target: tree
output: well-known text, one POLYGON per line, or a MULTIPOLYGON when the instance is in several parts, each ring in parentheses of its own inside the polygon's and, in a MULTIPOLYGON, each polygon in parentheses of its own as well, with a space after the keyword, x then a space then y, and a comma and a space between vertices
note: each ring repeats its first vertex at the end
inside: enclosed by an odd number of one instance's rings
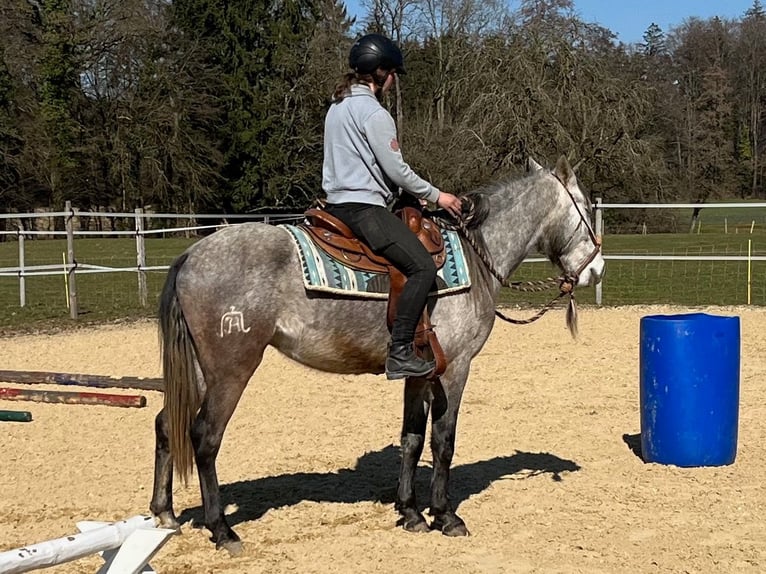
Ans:
POLYGON ((462 76, 459 69, 471 46, 481 35, 495 33, 505 17, 503 5, 493 0, 420 0, 418 6, 419 17, 415 26, 419 36, 428 39, 433 48, 435 58, 432 75, 435 81, 433 100, 435 105, 436 127, 438 133, 444 130, 450 94, 462 76))
POLYGON ((300 180, 293 168, 294 161, 302 161, 306 153, 315 154, 321 150, 306 149, 300 135, 305 117, 300 106, 307 94, 301 92, 302 78, 306 72, 310 45, 320 14, 319 5, 312 0, 281 0, 270 3, 252 1, 224 4, 210 0, 180 0, 174 4, 175 22, 184 33, 196 39, 205 50, 207 64, 218 74, 219 84, 207 88, 220 103, 225 115, 220 130, 221 151, 224 159, 223 176, 229 183, 228 190, 221 199, 226 209, 246 209, 259 204, 283 206, 304 202, 308 199, 307 192, 317 186, 319 169, 310 182, 300 180))
POLYGON ((78 75, 79 67, 77 60, 77 34, 67 0, 48 0, 42 6, 42 39, 44 47, 39 65, 41 84, 39 90, 43 123, 42 139, 47 143, 40 167, 47 176, 51 194, 51 205, 63 206, 64 196, 72 190, 77 169, 77 147, 80 141, 80 129, 74 111, 78 94, 79 79, 78 75))
POLYGON ((693 19, 688 21, 678 30, 674 39, 674 48, 679 96, 678 102, 683 114, 677 127, 677 141, 679 174, 688 200, 704 201, 712 197, 720 197, 732 192, 734 185, 735 170, 733 155, 735 128, 731 96, 733 92, 731 78, 729 74, 732 45, 732 35, 730 27, 721 20, 715 18, 708 21, 693 19))
POLYGON ((642 54, 648 57, 654 57, 667 55, 667 49, 665 41, 665 36, 663 31, 656 23, 652 23, 647 29, 643 35, 644 43, 639 45, 642 54))
MULTIPOLYGON (((15 88, 12 77, 5 62, 0 61, 0 205, 5 212, 18 207, 18 197, 11 191, 18 186, 20 175, 16 161, 20 147, 22 143, 18 136, 15 118, 17 112, 15 104, 15 88)), ((3 229, 6 229, 7 220, 3 219, 3 229)), ((4 239, 5 236, 0 236, 0 241, 4 239)))
POLYGON ((740 25, 735 59, 737 79, 738 125, 737 152, 742 174, 742 189, 756 196, 762 185, 761 150, 763 146, 761 139, 762 128, 764 121, 764 103, 766 103, 766 14, 759 0, 755 0, 752 7, 747 11, 740 25))

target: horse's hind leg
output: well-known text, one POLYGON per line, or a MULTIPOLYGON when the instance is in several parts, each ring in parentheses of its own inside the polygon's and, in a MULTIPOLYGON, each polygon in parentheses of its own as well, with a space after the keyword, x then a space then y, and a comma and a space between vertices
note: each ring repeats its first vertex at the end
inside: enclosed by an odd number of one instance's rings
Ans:
POLYGON ((155 433, 156 437, 154 489, 152 500, 150 504, 150 510, 156 518, 160 527, 174 529, 179 527, 173 508, 172 486, 173 472, 173 461, 169 451, 168 426, 166 412, 164 407, 155 418, 155 433))
POLYGON ((203 403, 191 429, 191 436, 200 483, 204 512, 205 526, 212 532, 211 540, 216 543, 216 548, 225 548, 233 555, 239 554, 242 548, 239 536, 229 527, 224 515, 216 469, 216 461, 225 429, 254 370, 241 369, 237 372, 218 372, 214 374, 206 374, 207 389, 203 403))
POLYGON ((429 530, 428 524, 418 509, 414 489, 414 481, 418 462, 422 454, 429 409, 429 403, 430 383, 422 379, 407 379, 404 391, 404 409, 403 424, 401 436, 401 447, 402 455, 395 507, 402 517, 399 522, 406 530, 414 532, 424 532, 429 530))
POLYGON ((433 473, 431 487, 431 501, 429 513, 434 518, 430 527, 450 536, 464 536, 470 534, 463 520, 455 513, 449 500, 448 493, 450 469, 454 453, 457 417, 468 368, 461 377, 452 372, 447 383, 437 383, 433 385, 431 446, 433 455, 433 473))

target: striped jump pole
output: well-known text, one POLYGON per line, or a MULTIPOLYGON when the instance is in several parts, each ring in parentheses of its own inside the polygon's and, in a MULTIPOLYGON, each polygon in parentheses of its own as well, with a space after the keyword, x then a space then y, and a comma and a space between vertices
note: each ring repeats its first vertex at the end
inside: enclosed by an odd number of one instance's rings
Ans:
POLYGON ((123 395, 88 392, 56 391, 45 391, 10 388, 0 388, 0 400, 8 400, 71 404, 96 405, 123 407, 133 407, 140 408, 146 406, 146 397, 141 395, 123 395))
POLYGON ((0 410, 0 421, 11 422, 28 422, 32 421, 32 416, 31 412, 27 411, 0 410))
POLYGON ((37 569, 55 566, 101 552, 105 562, 98 574, 118 574, 156 572, 147 564, 175 530, 156 528, 152 517, 136 516, 128 519, 112 523, 104 522, 83 521, 77 523, 80 533, 31 545, 0 553, 0 571, 4 574, 18 574, 37 569))
POLYGON ((158 391, 162 392, 164 388, 164 381, 160 378, 145 378, 128 376, 120 377, 114 377, 101 375, 36 371, 20 371, 0 370, 0 382, 4 383, 37 384, 48 384, 102 388, 126 388, 142 390, 158 391))

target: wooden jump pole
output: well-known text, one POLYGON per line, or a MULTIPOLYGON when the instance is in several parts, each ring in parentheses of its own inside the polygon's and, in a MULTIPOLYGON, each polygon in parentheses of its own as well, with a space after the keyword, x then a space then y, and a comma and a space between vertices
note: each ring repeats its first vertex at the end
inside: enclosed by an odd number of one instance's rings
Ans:
POLYGON ((32 421, 32 416, 31 412, 27 411, 22 411, 0 410, 0 421, 11 422, 28 422, 32 421))
POLYGON ((138 395, 120 395, 100 393, 60 391, 44 391, 9 388, 0 388, 0 400, 13 400, 52 403, 98 405, 121 407, 146 407, 146 397, 138 395))
POLYGON ((160 378, 120 377, 118 378, 100 375, 29 371, 18 371, 0 370, 0 382, 9 383, 34 384, 48 384, 81 386, 99 388, 126 388, 157 391, 163 392, 164 388, 164 381, 160 378))

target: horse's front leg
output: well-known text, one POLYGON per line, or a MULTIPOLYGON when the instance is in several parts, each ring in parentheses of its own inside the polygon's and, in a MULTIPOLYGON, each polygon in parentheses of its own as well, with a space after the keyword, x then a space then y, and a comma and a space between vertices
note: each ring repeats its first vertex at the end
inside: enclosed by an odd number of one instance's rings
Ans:
POLYGON ((399 522, 405 530, 413 532, 425 532, 429 530, 428 524, 418 508, 414 491, 414 483, 417 465, 423 451, 427 421, 429 412, 430 382, 422 379, 410 379, 406 380, 404 391, 404 407, 403 424, 401 436, 401 451, 402 455, 395 508, 403 516, 399 522))
POLYGON ((434 383, 432 405, 432 428, 431 445, 433 456, 433 472, 431 486, 431 502, 429 513, 433 518, 431 528, 437 530, 448 536, 467 536, 469 532, 463 520, 456 514, 451 505, 448 494, 450 470, 454 452, 457 418, 463 390, 467 378, 468 368, 466 367, 463 373, 456 376, 455 369, 450 369, 446 374, 450 377, 434 383))

